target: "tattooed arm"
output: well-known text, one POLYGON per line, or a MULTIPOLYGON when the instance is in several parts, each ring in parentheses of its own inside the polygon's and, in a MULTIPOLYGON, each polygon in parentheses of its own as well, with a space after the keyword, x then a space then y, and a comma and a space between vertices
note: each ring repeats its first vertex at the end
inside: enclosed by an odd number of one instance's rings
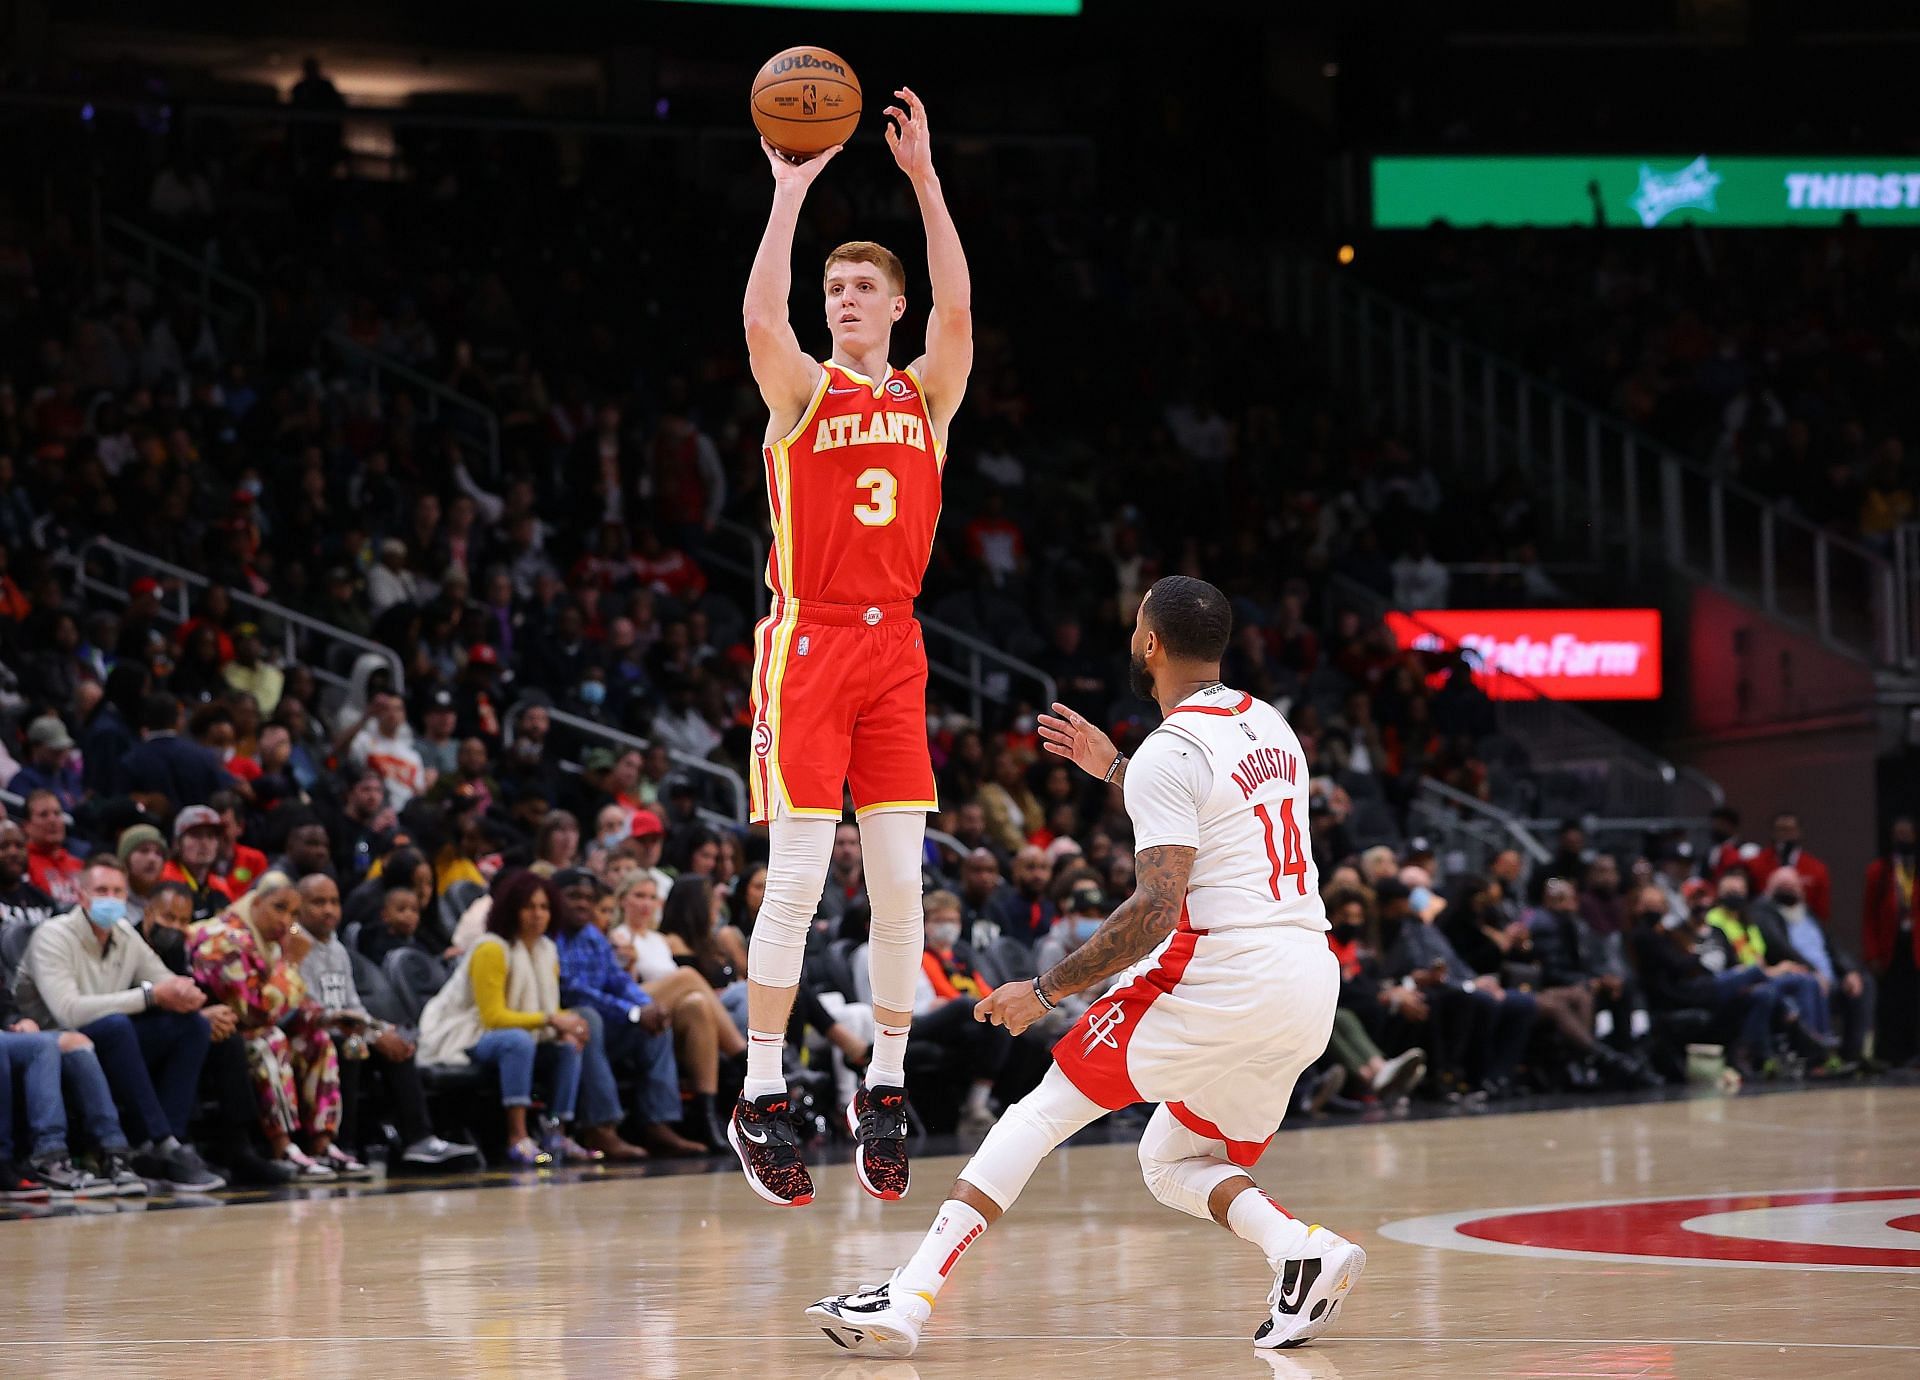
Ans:
POLYGON ((1076 993, 1120 972, 1147 955, 1178 926, 1196 850, 1185 846, 1161 846, 1144 849, 1136 858, 1137 888, 1085 943, 1040 977, 1041 989, 1051 1002, 1076 993))

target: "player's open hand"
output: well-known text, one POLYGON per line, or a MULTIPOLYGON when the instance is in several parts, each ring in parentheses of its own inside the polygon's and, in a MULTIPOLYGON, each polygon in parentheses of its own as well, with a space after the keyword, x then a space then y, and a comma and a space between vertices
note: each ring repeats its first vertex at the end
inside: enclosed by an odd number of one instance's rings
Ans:
POLYGON ((894 122, 886 126, 886 138, 900 168, 911 180, 932 175, 933 168, 925 105, 910 88, 902 87, 894 93, 906 106, 888 106, 883 114, 894 122))
POLYGON ((763 137, 759 142, 769 163, 776 184, 806 190, 845 145, 836 145, 818 155, 797 163, 792 161, 763 137))
POLYGON ((974 1016, 977 1021, 1003 1026, 1015 1037, 1021 1034, 1046 1014, 1031 982, 1011 982, 998 988, 975 1005, 974 1016))
POLYGON ((1052 714, 1042 713, 1037 718, 1037 729, 1047 752, 1066 758, 1093 776, 1104 777, 1113 764, 1118 751, 1109 736, 1078 713, 1056 702, 1052 714))

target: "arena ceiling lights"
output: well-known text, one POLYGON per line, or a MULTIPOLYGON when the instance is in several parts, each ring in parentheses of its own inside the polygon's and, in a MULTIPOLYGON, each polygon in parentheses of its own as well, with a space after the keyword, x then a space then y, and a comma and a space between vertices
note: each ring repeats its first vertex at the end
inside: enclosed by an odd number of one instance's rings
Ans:
POLYGON ((1660 229, 1696 225, 1753 228, 1833 225, 1850 215, 1864 225, 1920 225, 1920 157, 1779 158, 1688 153, 1615 157, 1377 157, 1372 160, 1373 226, 1378 229, 1422 228, 1440 220, 1461 228, 1590 227, 1602 219, 1607 227, 1660 229))

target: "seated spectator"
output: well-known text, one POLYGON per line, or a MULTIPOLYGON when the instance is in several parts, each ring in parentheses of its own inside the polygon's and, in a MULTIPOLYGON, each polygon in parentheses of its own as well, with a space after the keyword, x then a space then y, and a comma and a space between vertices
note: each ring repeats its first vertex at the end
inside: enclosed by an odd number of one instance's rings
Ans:
POLYGON ((1409 1041, 1429 1020, 1429 1007, 1419 991, 1386 981, 1379 959, 1378 927, 1369 893, 1352 885, 1327 890, 1325 898, 1330 925, 1328 943, 1341 965, 1342 987, 1329 1047, 1344 1069, 1372 1095, 1387 1103, 1403 1101, 1423 1079, 1427 1066, 1425 1050, 1409 1041), (1389 1038, 1400 1052, 1389 1058, 1375 1041, 1377 1037, 1389 1038))
POLYGON ((138 927, 142 926, 145 908, 161 886, 169 857, 164 835, 153 825, 139 824, 123 830, 116 845, 116 855, 127 872, 129 889, 128 902, 128 918, 138 927))
MULTIPOLYGON (((986 814, 987 828, 1002 853, 1014 856, 1044 824, 1043 811, 1028 782, 1025 764, 1021 756, 1004 747, 996 747, 988 761, 989 778, 980 789, 978 799, 986 814)), ((1018 861, 1016 857, 1016 883, 1018 861)))
POLYGON ((233 659, 224 666, 222 674, 226 684, 234 690, 252 695, 262 716, 270 717, 275 713, 284 689, 285 677, 279 668, 263 658, 259 627, 253 622, 242 622, 235 626, 233 636, 233 659))
POLYGON ((82 859, 67 849, 67 823, 59 799, 53 792, 41 789, 26 797, 26 829, 28 876, 33 885, 51 897, 58 906, 69 907, 77 903, 82 859))
POLYGON ((1758 968, 1781 997, 1775 1020, 1802 1056, 1817 1066, 1825 1064, 1838 1048, 1830 1033, 1831 1017, 1826 998, 1806 958, 1795 949, 1781 926, 1765 924, 1750 904, 1747 872, 1737 865, 1720 875, 1716 890, 1717 903, 1706 916, 1713 933, 1709 940, 1726 954, 1725 969, 1758 968))
POLYGON ((311 947, 300 963, 300 973, 338 1043, 343 1037, 363 1039, 371 1058, 342 1060, 342 1139, 356 1145, 362 1064, 380 1077, 402 1139, 402 1163, 430 1168, 477 1154, 475 1147, 445 1140, 434 1132, 415 1059, 416 1045, 404 1029, 376 1020, 366 1011, 355 984, 350 956, 337 937, 342 909, 337 884, 323 872, 313 872, 296 883, 301 902, 299 930, 311 939, 311 947))
POLYGON ((42 1032, 34 1021, 17 1015, 6 992, 0 989, 0 1198, 90 1197, 146 1194, 148 1186, 133 1169, 131 1152, 108 1084, 89 1039, 76 1031, 42 1032), (86 1130, 100 1155, 97 1174, 75 1166, 69 1148, 67 1111, 62 1093, 63 1082, 74 1098, 86 1130), (14 1146, 16 1085, 19 1091, 31 1149, 24 1160, 17 1159, 14 1146))
POLYGON ((971 948, 960 938, 961 909, 958 897, 947 891, 934 891, 925 898, 924 952, 915 995, 913 1031, 915 1038, 942 1049, 958 1062, 970 1082, 961 1110, 958 1129, 965 1134, 984 1134, 999 1120, 988 1100, 1012 1050, 1012 1041, 1002 1028, 975 1021, 972 1008, 994 989, 980 972, 971 948))
POLYGON ((126 789, 132 796, 143 801, 151 812, 158 813, 186 806, 204 805, 216 792, 232 787, 232 779, 215 756, 206 749, 178 735, 184 712, 180 700, 172 694, 157 691, 142 702, 140 716, 142 742, 128 752, 123 764, 126 789))
POLYGON ((432 783, 414 742, 414 735, 406 719, 405 702, 399 695, 384 691, 373 695, 362 717, 339 737, 347 764, 355 771, 370 771, 378 775, 386 786, 386 800, 395 811, 403 810, 414 796, 425 793, 432 783))
MULTIPOLYGON (((1445 906, 1425 886, 1410 888, 1395 879, 1386 879, 1375 889, 1382 908, 1383 935, 1392 929, 1385 962, 1386 974, 1397 979, 1410 976, 1432 1005, 1459 1007, 1463 999, 1468 1006, 1465 1043, 1454 1047, 1469 1054, 1463 1067, 1471 1091, 1493 1100, 1512 1094, 1512 1076, 1526 1048, 1537 1014, 1537 1002, 1529 992, 1505 990, 1496 974, 1479 975, 1462 959, 1435 923, 1445 906)), ((1442 1068, 1460 1078, 1463 1065, 1443 1057, 1442 1068)), ((1448 1012, 1447 1027, 1457 1041, 1462 1027, 1453 1023, 1459 1012, 1448 1012)))
POLYGON ((6 785, 15 794, 27 799, 42 791, 52 792, 63 810, 70 812, 78 806, 82 796, 82 784, 74 752, 76 744, 58 714, 47 714, 33 720, 26 735, 26 758, 20 769, 6 785))
POLYGON ((34 929, 63 909, 47 893, 33 883, 29 874, 29 852, 25 831, 12 820, 0 814, 0 936, 19 924, 34 929))
POLYGON ((237 1015, 256 1094, 261 1127, 274 1159, 293 1165, 297 1183, 370 1177, 366 1167, 335 1142, 341 1111, 338 1055, 319 1004, 309 999, 296 957, 306 948, 296 933, 301 898, 286 874, 269 873, 246 895, 218 917, 195 925, 187 939, 195 979, 237 1015))
POLYGON ((870 905, 864 880, 861 833, 857 825, 843 821, 836 828, 823 895, 816 912, 817 916, 836 922, 852 907, 870 905))
POLYGON ((595 1163, 601 1156, 580 1146, 559 1128, 574 1120, 579 1097, 583 1054, 593 1035, 587 1018, 561 1007, 558 950, 546 934, 557 907, 548 881, 529 871, 503 873, 495 885, 486 929, 423 1013, 418 1060, 427 1066, 489 1065, 497 1070, 507 1124, 509 1163, 522 1168, 548 1167, 559 1157, 569 1162, 595 1163), (530 1135, 528 1115, 536 1073, 547 1081, 547 1108, 556 1125, 544 1146, 530 1135))
POLYGON ((550 810, 534 835, 532 868, 536 871, 549 877, 560 871, 576 866, 580 859, 580 823, 569 811, 550 810))
POLYGON ((144 1178, 166 1181, 186 1192, 208 1192, 225 1186, 186 1140, 200 1073, 214 1034, 210 1020, 199 1014, 206 997, 191 980, 171 973, 125 918, 126 878, 116 858, 95 857, 81 877, 81 904, 38 927, 14 985, 20 1012, 42 1029, 79 1031, 91 1041, 117 1103, 140 1138, 132 1168, 144 1178))
POLYGON ((236 793, 224 790, 209 798, 208 807, 216 812, 220 820, 221 838, 213 869, 214 873, 226 881, 229 894, 236 900, 244 896, 258 878, 268 870, 268 859, 263 852, 245 843, 244 803, 236 793))
POLYGON ((1753 905, 1753 921, 1763 934, 1784 934, 1788 943, 1803 957, 1827 998, 1832 1017, 1841 1027, 1839 1051, 1828 1062, 1827 1072, 1838 1072, 1845 1063, 1858 1063, 1863 1055, 1867 1037, 1873 1026, 1874 990, 1872 980, 1850 956, 1830 941, 1824 925, 1812 908, 1806 873, 1800 866, 1783 863, 1769 876, 1766 895, 1753 905))
POLYGON ((323 812, 322 819, 333 845, 333 859, 336 876, 343 886, 353 886, 367 876, 375 860, 385 855, 393 845, 397 824, 397 811, 386 802, 386 783, 379 773, 370 769, 351 775, 343 801, 330 818, 323 812))
MULTIPOLYGON (((1072 885, 1065 906, 1052 928, 1035 947, 1032 961, 1035 973, 1048 972, 1091 938, 1112 911, 1097 879, 1090 876, 1072 885)), ((1116 975, 1057 1001, 1054 1009, 1042 1022, 1049 1036, 1056 1037, 1068 1029, 1115 984, 1116 975)))
POLYGON ((283 872, 299 881, 316 874, 331 875, 333 867, 330 842, 325 827, 310 813, 302 810, 290 812, 287 819, 278 821, 282 834, 282 852, 268 863, 268 869, 283 872))
MULTIPOLYGON (((682 1114, 670 1014, 620 968, 608 940, 595 923, 594 909, 603 889, 592 873, 577 868, 558 873, 552 881, 562 903, 553 932, 561 967, 561 999, 573 1009, 595 1013, 603 1029, 602 1047, 609 1064, 638 1074, 641 1104, 636 1110, 643 1150, 624 1141, 616 1129, 623 1118, 610 1086, 607 1090, 614 1114, 606 1124, 587 1124, 581 1141, 616 1162, 643 1159, 647 1152, 669 1155, 697 1154, 720 1147, 724 1141, 693 1142, 671 1130, 682 1114)), ((704 1121, 714 1122, 710 1098, 704 1121)), ((703 1136, 708 1127, 695 1124, 703 1136)))
POLYGON ((1697 877, 1686 884, 1689 914, 1682 919, 1666 914, 1656 926, 1641 926, 1634 935, 1636 966, 1653 1011, 1664 1014, 1687 1010, 1709 1011, 1717 1034, 1726 1045, 1726 1065, 1750 1080, 1757 1077, 1759 1068, 1770 1059, 1771 1034, 1778 994, 1758 968, 1738 967, 1717 970, 1706 961, 1713 929, 1706 918, 1713 896, 1711 884, 1697 877))
MULTIPOLYGON (((1532 961, 1540 968, 1537 995, 1542 1013, 1569 1045, 1615 1080, 1627 1086, 1650 1086, 1651 1069, 1642 1060, 1606 1042, 1610 1036, 1623 1045, 1643 1032, 1645 1018, 1638 987, 1584 917, 1578 896, 1569 880, 1557 878, 1546 882, 1541 907, 1529 914, 1523 925, 1530 937, 1532 961)), ((1665 900, 1653 889, 1664 913, 1665 900)))
POLYGON ((479 745, 479 772, 484 770, 487 754, 486 744, 478 739, 461 740, 456 735, 458 712, 452 691, 438 688, 428 696, 422 714, 422 732, 413 744, 427 772, 436 778, 430 796, 438 800, 453 788, 450 781, 460 764, 461 751, 468 741, 479 745))
POLYGON ((1055 904, 1046 894, 1052 871, 1052 864, 1044 850, 1034 845, 1023 845, 1015 852, 1012 870, 1012 886, 1001 890, 987 905, 986 917, 998 927, 999 934, 1031 946, 1052 929, 1058 914, 1055 904))
POLYGON ((386 957, 397 949, 411 947, 432 955, 434 951, 419 940, 421 905, 416 883, 405 871, 398 870, 374 880, 380 887, 380 908, 376 915, 362 922, 357 937, 357 950, 376 964, 384 964, 386 957))
POLYGON ((173 824, 174 852, 162 875, 163 880, 184 884, 194 896, 194 920, 211 919, 233 901, 229 882, 217 873, 215 867, 225 831, 220 815, 208 805, 192 805, 180 811, 173 824))

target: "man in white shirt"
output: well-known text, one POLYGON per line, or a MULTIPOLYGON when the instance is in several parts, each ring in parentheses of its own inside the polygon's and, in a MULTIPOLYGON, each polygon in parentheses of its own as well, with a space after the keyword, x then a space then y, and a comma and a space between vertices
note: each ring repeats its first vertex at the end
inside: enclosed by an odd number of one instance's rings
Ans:
POLYGON ((405 705, 399 695, 385 692, 373 696, 361 725, 349 743, 347 755, 350 766, 357 771, 372 770, 378 773, 386 784, 388 802, 395 811, 403 810, 413 797, 427 790, 433 781, 416 747, 413 732, 406 720, 405 705))

